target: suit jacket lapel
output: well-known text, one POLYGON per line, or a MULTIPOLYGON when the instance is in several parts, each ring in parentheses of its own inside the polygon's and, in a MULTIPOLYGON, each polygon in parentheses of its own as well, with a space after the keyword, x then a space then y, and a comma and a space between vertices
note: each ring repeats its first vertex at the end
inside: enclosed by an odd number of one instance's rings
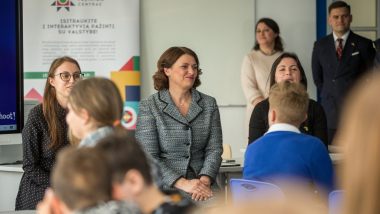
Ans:
POLYGON ((200 94, 197 90, 193 89, 191 89, 192 94, 192 98, 188 112, 186 116, 187 121, 190 123, 203 111, 203 108, 198 105, 200 104, 198 104, 201 99, 202 98, 200 94))
POLYGON ((168 90, 166 89, 159 91, 159 97, 161 101, 166 103, 167 104, 165 108, 164 106, 163 112, 174 119, 181 123, 186 124, 184 125, 189 125, 189 123, 183 116, 173 101, 168 90))
POLYGON ((349 61, 349 60, 351 57, 352 52, 354 51, 355 45, 357 43, 357 39, 352 31, 351 31, 348 37, 343 50, 341 58, 339 61, 338 72, 335 73, 334 77, 338 76, 338 75, 344 68, 349 61))

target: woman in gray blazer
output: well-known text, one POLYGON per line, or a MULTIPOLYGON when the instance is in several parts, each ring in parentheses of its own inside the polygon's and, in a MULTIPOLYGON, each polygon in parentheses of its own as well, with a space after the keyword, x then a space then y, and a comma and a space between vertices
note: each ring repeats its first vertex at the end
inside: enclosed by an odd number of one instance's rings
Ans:
POLYGON ((164 190, 178 190, 183 197, 191 198, 198 203, 207 207, 216 206, 220 193, 220 189, 215 180, 222 160, 221 156, 223 151, 222 142, 222 134, 219 111, 215 99, 195 90, 201 83, 198 75, 202 74, 197 56, 192 50, 184 47, 172 47, 163 53, 157 63, 158 70, 153 77, 155 88, 158 92, 141 101, 139 105, 136 129, 136 137, 145 151, 151 154, 160 164, 163 174, 163 184, 164 190))

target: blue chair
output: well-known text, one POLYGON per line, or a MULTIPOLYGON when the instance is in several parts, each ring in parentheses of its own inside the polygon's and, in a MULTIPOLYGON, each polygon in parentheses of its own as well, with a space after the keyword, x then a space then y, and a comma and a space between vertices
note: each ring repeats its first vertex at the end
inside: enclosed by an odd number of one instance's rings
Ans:
POLYGON ((241 179, 232 179, 230 180, 232 195, 233 203, 235 207, 241 204, 246 203, 270 201, 276 200, 279 201, 286 201, 285 195, 281 189, 277 186, 273 184, 269 183, 251 180, 241 179))
POLYGON ((343 190, 334 190, 336 191, 332 191, 329 195, 329 214, 339 214, 343 205, 344 193, 346 192, 343 190))

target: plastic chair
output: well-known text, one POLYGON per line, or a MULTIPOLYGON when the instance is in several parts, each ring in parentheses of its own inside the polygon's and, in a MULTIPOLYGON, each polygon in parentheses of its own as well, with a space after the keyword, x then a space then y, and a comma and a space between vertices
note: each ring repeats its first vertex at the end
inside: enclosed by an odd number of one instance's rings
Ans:
POLYGON ((332 191, 329 195, 329 214, 337 214, 341 212, 341 210, 343 203, 344 195, 345 191, 343 190, 334 190, 336 191, 332 191))
POLYGON ((224 143, 223 144, 223 151, 222 158, 224 159, 228 158, 232 158, 232 155, 231 148, 228 144, 224 143))
POLYGON ((277 186, 273 184, 264 182, 250 180, 242 179, 232 179, 230 180, 232 195, 233 203, 235 207, 244 203, 271 201, 275 200, 280 201, 286 202, 286 198, 282 190, 277 186))

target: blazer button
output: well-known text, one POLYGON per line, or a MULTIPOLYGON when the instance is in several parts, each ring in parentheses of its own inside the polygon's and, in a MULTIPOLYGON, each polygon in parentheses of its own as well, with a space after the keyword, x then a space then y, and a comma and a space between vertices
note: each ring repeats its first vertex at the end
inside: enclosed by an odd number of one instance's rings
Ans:
POLYGON ((187 159, 189 159, 189 156, 187 155, 184 157, 187 159))
POLYGON ((191 144, 189 143, 185 143, 186 146, 189 146, 191 144))
POLYGON ((190 126, 186 126, 185 125, 184 130, 189 130, 190 128, 190 126))

